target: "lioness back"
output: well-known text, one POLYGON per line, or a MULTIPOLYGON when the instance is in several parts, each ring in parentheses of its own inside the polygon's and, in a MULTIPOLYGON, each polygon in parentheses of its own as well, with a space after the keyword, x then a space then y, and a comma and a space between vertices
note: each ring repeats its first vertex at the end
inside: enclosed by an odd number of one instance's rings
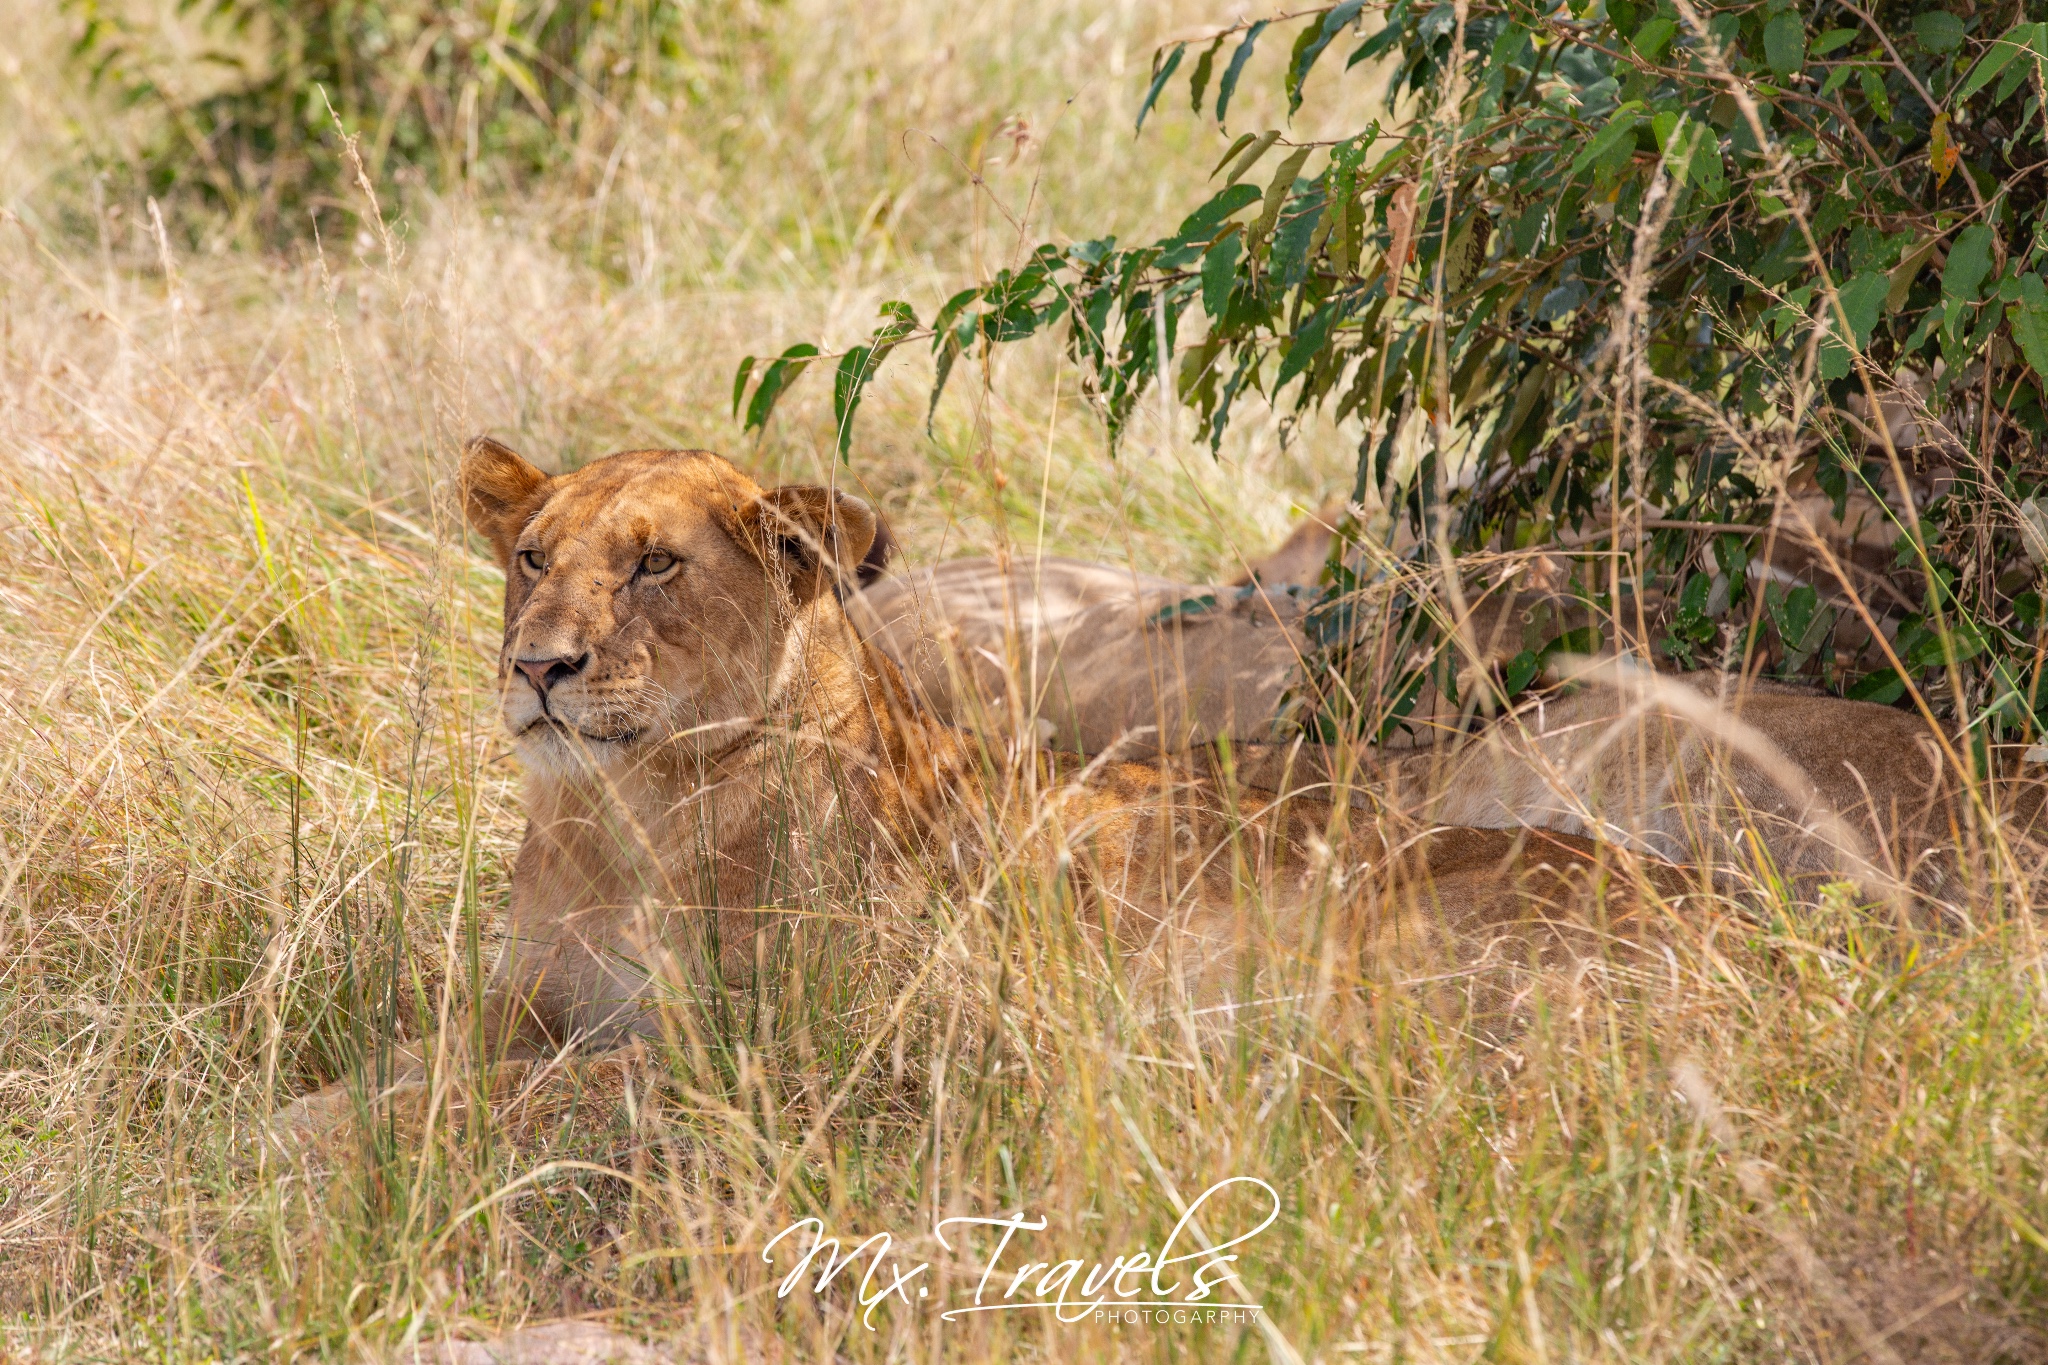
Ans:
POLYGON ((1663 858, 1704 861, 1802 878, 1845 875, 1939 892, 1948 889, 1966 810, 1954 743, 1911 713, 1791 687, 1700 673, 1675 677, 1622 674, 1507 720, 1445 760, 1410 758, 1390 767, 1390 776, 1431 797, 1430 816, 1451 823, 1504 827, 1535 826, 1626 839, 1663 858))

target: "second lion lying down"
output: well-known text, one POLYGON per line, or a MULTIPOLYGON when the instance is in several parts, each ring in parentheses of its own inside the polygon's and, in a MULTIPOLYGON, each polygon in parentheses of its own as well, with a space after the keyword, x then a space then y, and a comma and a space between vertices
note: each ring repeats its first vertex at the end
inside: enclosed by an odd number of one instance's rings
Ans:
MULTIPOLYGON (((2044 784, 2007 754, 1995 755, 1994 782, 1970 780, 1971 743, 1907 710, 1833 697, 1781 681, 1712 672, 1651 674, 1648 648, 1579 667, 1577 691, 1548 694, 1469 738, 1458 734, 1460 714, 1434 694, 1408 718, 1441 742, 1350 755, 1379 799, 1441 824, 1593 834, 1665 858, 1715 867, 1734 883, 1762 874, 1813 884, 1848 874, 1876 895, 1905 890, 1956 903, 1965 891, 1961 868, 1990 860, 2030 867, 2039 852, 2021 846, 2039 820, 2044 784)), ((1113 566, 1050 558, 954 560, 885 579, 848 600, 848 614, 869 642, 904 668, 921 700, 957 722, 1000 735, 1028 734, 1033 721, 1051 746, 1087 753, 1185 753, 1227 735, 1247 785, 1310 780, 1347 756, 1271 744, 1283 697, 1305 687, 1315 648, 1303 623, 1313 597, 1172 582, 1113 566)), ((1489 665, 1601 619, 1569 599, 1506 587, 1472 603, 1469 636, 1489 665)))
MULTIPOLYGON (((998 752, 919 711, 894 666, 859 640, 831 588, 869 549, 876 518, 860 501, 820 486, 763 490, 720 456, 694 451, 632 451, 551 478, 496 442, 476 441, 463 464, 468 517, 506 569, 505 631, 499 670, 501 713, 525 766, 529 824, 514 871, 507 949, 490 986, 488 1009, 501 1037, 533 1049, 615 1041, 652 1028, 650 977, 701 981, 756 971, 762 930, 799 902, 847 906, 916 878, 941 879, 972 897, 999 882, 1037 884, 1111 945, 1133 976, 1209 989, 1239 972, 1254 902, 1277 908, 1275 938, 1314 958, 1328 940, 1434 942, 1448 933, 1570 919, 1597 879, 1593 845, 1564 836, 1455 829, 1408 841, 1380 817, 1303 796, 1239 795, 1159 766, 998 752), (1341 908, 1308 928, 1304 906, 1341 908)), ((1548 928, 1529 940, 1541 954, 1567 941, 1548 928)))

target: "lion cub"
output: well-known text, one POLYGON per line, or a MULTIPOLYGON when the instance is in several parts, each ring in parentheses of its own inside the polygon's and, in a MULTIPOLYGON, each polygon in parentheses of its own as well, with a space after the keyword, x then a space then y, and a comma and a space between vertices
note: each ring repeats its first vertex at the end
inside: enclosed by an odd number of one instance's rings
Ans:
MULTIPOLYGON (((1570 914, 1601 876, 1589 844, 1566 836, 1451 829, 1403 841, 1389 821, 1304 795, 1244 794, 1158 766, 995 750, 917 710, 899 673, 851 629, 832 586, 869 550, 877 519, 860 500, 826 487, 761 488, 722 457, 702 451, 631 450, 551 478, 500 444, 476 440, 462 464, 467 517, 506 571, 505 626, 498 673, 500 713, 524 767, 528 826, 514 866, 506 945, 488 988, 487 1022, 516 1049, 612 1045, 657 1028, 652 998, 679 982, 693 987, 757 970, 762 931, 798 905, 917 904, 934 880, 975 898, 1000 884, 1037 886, 1050 895, 990 901, 1068 906, 1137 980, 1178 980, 1202 991, 1236 975, 1253 927, 1271 912, 1275 939, 1313 960, 1339 939, 1382 960, 1389 941, 1418 948, 1570 914), (1312 936, 1297 907, 1326 907, 1312 936)), ((1571 931, 1543 929, 1523 959, 1570 946, 1571 931)))

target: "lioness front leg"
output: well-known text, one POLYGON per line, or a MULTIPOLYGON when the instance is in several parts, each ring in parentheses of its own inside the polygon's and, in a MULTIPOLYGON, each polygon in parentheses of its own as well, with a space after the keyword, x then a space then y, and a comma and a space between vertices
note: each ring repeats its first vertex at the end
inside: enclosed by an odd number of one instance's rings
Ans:
MULTIPOLYGON (((393 1046, 386 1078, 379 1083, 368 1082, 361 1063, 346 1075, 277 1109, 266 1122, 266 1137, 289 1151, 325 1144, 353 1117, 382 1110, 396 1115, 399 1127, 415 1131, 435 1096, 432 1082, 437 1072, 455 1084, 451 1053, 438 1034, 393 1046)), ((522 1087, 535 1065, 562 1055, 567 1049, 553 1045, 546 1022, 535 1009, 539 983, 507 980, 509 963, 501 961, 481 1006, 489 1098, 494 1101, 522 1087)), ((451 1102, 457 1111, 467 1100, 456 1095, 451 1102)))

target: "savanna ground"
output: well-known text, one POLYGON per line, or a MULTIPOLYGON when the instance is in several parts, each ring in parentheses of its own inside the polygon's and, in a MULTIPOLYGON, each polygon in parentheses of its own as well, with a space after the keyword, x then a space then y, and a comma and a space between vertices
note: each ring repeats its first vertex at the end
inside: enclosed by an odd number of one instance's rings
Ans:
MULTIPOLYGON (((1964 934, 1921 939, 1844 894, 1801 905, 1760 882, 1671 925, 1662 968, 1537 977, 1507 1031, 1465 1018, 1428 983, 1343 982, 1200 1023, 1131 1008, 1030 887, 935 888, 926 903, 819 907, 778 979, 679 1028, 625 1075, 557 1074, 524 1100, 479 1106, 461 1068, 422 1118, 375 1105, 349 1139, 309 1154, 264 1145, 263 1116, 427 1027, 461 1037, 520 830, 515 771, 488 698, 501 584, 454 519, 448 481, 462 439, 487 430, 555 468, 631 445, 719 448, 767 481, 829 474, 835 433, 817 376, 756 445, 728 413, 734 363, 802 336, 858 339, 887 297, 932 306, 1076 218, 1135 234, 1172 227, 1222 148, 1169 112, 1136 143, 1129 132, 1154 40, 1218 16, 1194 4, 788 5, 704 15, 702 72, 686 97, 629 110, 604 156, 517 191, 419 192, 377 214, 356 185, 333 184, 315 238, 265 248, 177 217, 163 233, 133 186, 89 174, 85 137, 127 119, 65 66, 66 22, 33 0, 10 0, 0 61, 0 632, 0 1351, 44 1359, 410 1358, 418 1344, 577 1315, 713 1357, 1628 1361, 2038 1358, 2048 1320, 2048 979, 2025 897, 1982 883, 1964 934), (988 1242, 941 1248, 931 1228, 947 1215, 1046 1217, 1032 1259, 1101 1261, 1164 1241, 1180 1202, 1230 1176, 1259 1176, 1283 1207, 1235 1264, 1271 1328, 1063 1325, 1044 1312, 938 1316, 970 1298, 988 1242), (812 1215, 839 1233, 893 1232, 900 1265, 930 1262, 931 1299, 862 1316, 847 1286, 780 1299, 758 1252, 775 1230, 812 1215)), ((1348 481, 1356 433, 1240 419, 1218 460, 1151 412, 1112 462, 1071 374, 1047 346, 959 377, 925 433, 925 371, 900 363, 869 399, 845 480, 885 510, 911 563, 1033 545, 1197 579, 1227 572, 1348 481)), ((1281 122, 1274 80, 1245 80, 1245 127, 1281 122)), ((1244 1201, 1204 1211, 1217 1229, 1263 1211, 1244 1201)))

